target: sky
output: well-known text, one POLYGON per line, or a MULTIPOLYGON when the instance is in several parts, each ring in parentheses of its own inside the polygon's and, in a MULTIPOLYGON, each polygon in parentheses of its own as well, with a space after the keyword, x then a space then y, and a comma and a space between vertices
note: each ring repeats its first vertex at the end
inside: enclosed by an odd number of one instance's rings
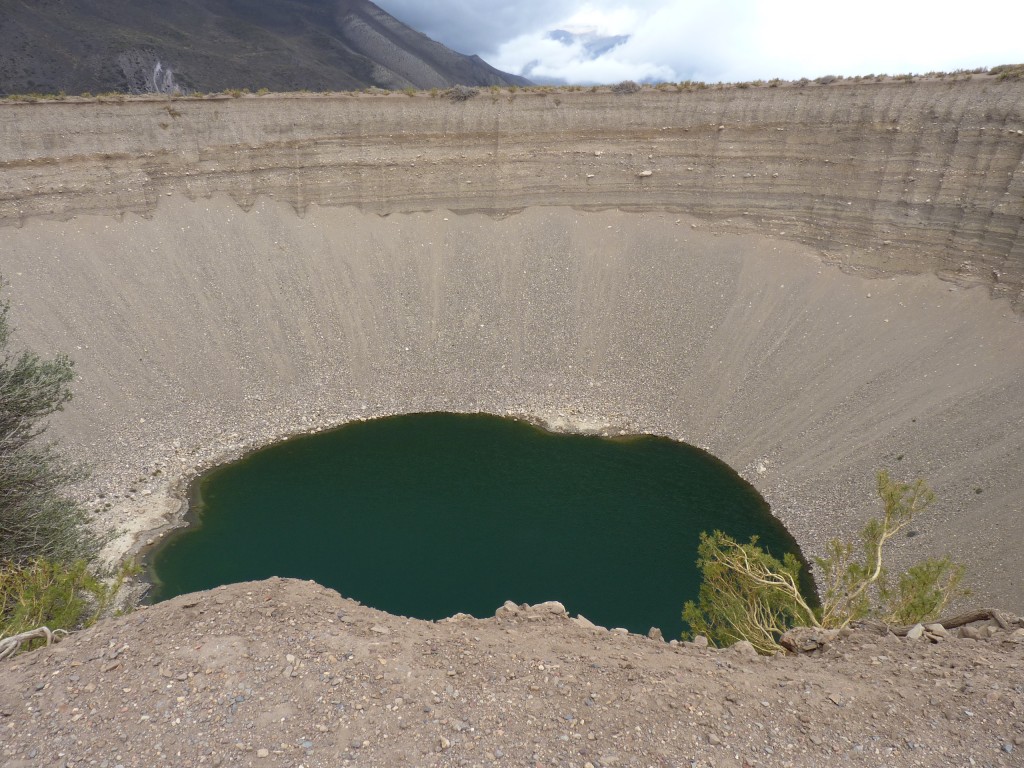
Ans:
POLYGON ((374 0, 381 7, 405 23, 461 53, 477 54, 500 70, 523 75, 536 82, 578 84, 613 83, 628 79, 652 82, 694 79, 713 82, 843 75, 925 73, 1024 62, 1024 0, 987 0, 976 4, 962 0, 855 0, 843 3, 796 0, 374 0))

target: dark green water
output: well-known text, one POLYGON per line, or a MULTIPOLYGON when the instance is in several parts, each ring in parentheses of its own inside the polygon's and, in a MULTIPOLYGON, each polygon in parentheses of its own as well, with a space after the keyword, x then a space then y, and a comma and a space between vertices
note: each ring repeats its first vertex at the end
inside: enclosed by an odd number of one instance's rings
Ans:
POLYGON ((660 437, 610 439, 549 433, 522 422, 489 416, 430 413, 353 423, 331 432, 286 441, 207 474, 193 490, 195 525, 172 536, 150 559, 155 601, 221 584, 279 576, 311 579, 371 606, 398 614, 434 620, 460 612, 489 617, 508 598, 517 603, 557 600, 596 623, 641 632, 658 625, 669 639, 681 632, 680 607, 697 593, 696 549, 699 531, 717 529, 744 540, 756 533, 773 554, 799 550, 756 491, 727 466, 701 450, 660 437))

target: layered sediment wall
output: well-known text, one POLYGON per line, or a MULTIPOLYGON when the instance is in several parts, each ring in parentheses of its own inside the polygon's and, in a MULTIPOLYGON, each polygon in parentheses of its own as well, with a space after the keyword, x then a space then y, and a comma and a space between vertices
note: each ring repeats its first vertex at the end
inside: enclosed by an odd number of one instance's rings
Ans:
POLYGON ((931 481, 941 501, 918 535, 900 542, 897 560, 948 551, 969 563, 976 596, 1021 610, 1024 585, 1018 573, 1024 454, 1024 332, 1018 311, 1024 298, 1024 82, 976 80, 616 94, 487 92, 462 104, 421 96, 299 96, 0 105, 0 261, 22 340, 40 350, 68 350, 77 362, 76 400, 53 426, 75 453, 95 463, 94 504, 129 540, 176 513, 181 482, 198 468, 289 433, 387 413, 428 410, 477 410, 524 415, 564 428, 663 433, 709 449, 751 479, 811 556, 834 534, 852 534, 873 511, 873 474, 880 467, 931 481))

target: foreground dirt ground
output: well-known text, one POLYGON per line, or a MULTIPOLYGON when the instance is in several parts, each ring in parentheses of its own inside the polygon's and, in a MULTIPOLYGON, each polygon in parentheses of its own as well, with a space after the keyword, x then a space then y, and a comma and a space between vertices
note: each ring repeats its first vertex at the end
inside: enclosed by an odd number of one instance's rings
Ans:
POLYGON ((558 604, 501 607, 491 620, 457 617, 434 623, 391 616, 362 606, 314 583, 274 579, 189 595, 101 623, 50 648, 24 654, 0 666, 0 766, 308 766, 717 766, 1011 766, 1024 764, 1024 629, 979 628, 983 639, 910 640, 858 631, 813 657, 760 658, 735 649, 716 650, 606 630, 567 616, 558 604))

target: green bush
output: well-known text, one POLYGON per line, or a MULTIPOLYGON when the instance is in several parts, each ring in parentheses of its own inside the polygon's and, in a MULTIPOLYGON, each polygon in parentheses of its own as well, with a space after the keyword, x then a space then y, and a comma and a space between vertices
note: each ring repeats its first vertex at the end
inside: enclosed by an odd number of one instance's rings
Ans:
POLYGON ((92 625, 110 607, 125 579, 139 571, 138 565, 129 561, 110 579, 103 581, 94 574, 85 560, 79 560, 72 563, 59 563, 40 557, 23 564, 8 562, 0 565, 0 640, 45 626, 52 631, 68 631, 92 625))
POLYGON ((73 363, 64 353, 46 361, 30 351, 13 352, 8 349, 11 331, 8 322, 9 302, 4 300, 0 302, 0 562, 25 564, 39 557, 67 564, 80 560, 92 561, 101 542, 89 529, 89 517, 81 505, 68 495, 67 488, 85 477, 84 469, 67 461, 59 454, 54 444, 43 441, 46 417, 62 409, 71 398, 70 383, 73 377, 73 363))
POLYGON ((908 484, 893 481, 884 470, 877 476, 877 490, 884 507, 882 516, 868 521, 861 534, 859 545, 835 539, 826 546, 827 556, 815 559, 824 579, 820 603, 802 595, 799 584, 800 561, 788 554, 781 562, 758 547, 756 538, 743 545, 720 532, 701 535, 697 564, 703 577, 697 600, 685 603, 682 616, 691 629, 683 637, 702 634, 717 645, 728 645, 739 640, 748 640, 760 653, 772 653, 782 648, 777 642, 783 633, 796 625, 838 630, 860 619, 872 619, 891 624, 910 624, 937 618, 952 600, 967 593, 959 587, 965 568, 946 557, 927 559, 909 568, 892 584, 883 563, 884 546, 932 504, 934 496, 921 480, 908 484))
POLYGON ((67 565, 41 558, 36 558, 24 564, 8 563, 0 567, 0 639, 44 626, 52 630, 71 629, 91 623, 105 604, 105 587, 88 569, 88 564, 83 559, 67 565))
POLYGON ((701 533, 697 564, 703 575, 697 602, 689 601, 684 606, 682 618, 690 627, 683 639, 702 634, 717 646, 728 646, 740 640, 748 640, 760 653, 769 654, 777 650, 777 638, 791 627, 816 623, 815 610, 802 596, 799 587, 800 562, 793 554, 786 554, 781 562, 757 546, 757 537, 742 545, 718 530, 711 534, 701 533))

